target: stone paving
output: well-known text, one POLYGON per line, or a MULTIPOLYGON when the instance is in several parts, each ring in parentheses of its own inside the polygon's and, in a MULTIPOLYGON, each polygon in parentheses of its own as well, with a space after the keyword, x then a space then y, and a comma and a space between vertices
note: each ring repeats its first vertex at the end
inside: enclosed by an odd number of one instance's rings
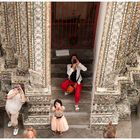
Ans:
POLYGON ((135 138, 140 138, 140 119, 136 114, 132 114, 132 137, 135 138))
POLYGON ((4 136, 4 128, 3 130, 4 126, 4 111, 2 110, 0 110, 0 138, 3 138, 4 136))
MULTIPOLYGON (((47 130, 37 130, 38 138, 102 138, 102 131, 92 131, 89 129, 88 128, 86 129, 71 128, 66 132, 62 135, 61 136, 57 135, 53 135, 52 131, 48 128, 47 130)), ((0 138, 22 138, 23 130, 24 130, 21 119, 20 121, 19 119, 19 129, 20 127, 19 134, 17 136, 13 136, 12 134, 13 130, 12 128, 8 128, 7 125, 8 121, 8 117, 5 111, 0 111, 0 138)), ((131 121, 121 121, 117 127, 117 138, 127 138, 136 137, 140 137, 140 134, 138 133, 139 129, 137 127, 137 133, 133 133, 132 137, 131 134, 131 129, 132 131, 131 125, 131 121)))
MULTIPOLYGON (((60 136, 58 135, 53 135, 53 134, 50 128, 46 129, 48 130, 37 130, 38 138, 102 138, 102 131, 97 131, 91 132, 91 130, 89 129, 80 129, 70 128, 67 132, 63 133, 64 134, 60 136)), ((13 136, 12 134, 13 130, 12 128, 8 128, 7 126, 8 120, 7 114, 5 112, 4 114, 4 119, 5 117, 4 124, 4 132, 3 137, 2 137, 0 138, 22 138, 23 131, 24 129, 22 123, 21 119, 20 121, 19 126, 20 130, 19 128, 19 134, 17 136, 13 136)), ((2 131, 0 133, 1 133, 0 137, 1 136, 2 136, 2 131)))

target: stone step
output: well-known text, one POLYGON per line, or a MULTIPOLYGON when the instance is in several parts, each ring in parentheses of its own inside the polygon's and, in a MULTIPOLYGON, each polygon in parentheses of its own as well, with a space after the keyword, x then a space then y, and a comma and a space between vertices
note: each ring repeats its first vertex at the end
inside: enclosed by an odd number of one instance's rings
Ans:
MULTIPOLYGON (((79 103, 79 108, 80 108, 79 112, 83 112, 90 113, 91 111, 91 103, 86 103, 82 104, 84 103, 79 103)), ((63 103, 63 104, 65 107, 65 112, 75 112, 75 107, 73 103, 63 103)), ((52 109, 53 105, 53 103, 51 106, 52 109)))
POLYGON ((29 109, 28 107, 28 112, 29 114, 36 113, 40 114, 41 115, 45 114, 49 114, 50 108, 50 107, 51 106, 47 105, 42 104, 44 105, 40 104, 30 104, 28 105, 29 109))
MULTIPOLYGON (((69 117, 74 118, 79 116, 82 117, 88 117, 89 120, 89 118, 90 112, 83 112, 81 111, 75 112, 75 110, 73 110, 70 112, 65 111, 64 114, 66 117, 71 118, 69 117), (72 111, 73 111, 73 112, 72 113, 72 111)), ((37 113, 33 112, 33 113, 28 112, 28 115, 29 117, 34 116, 32 117, 37 116, 47 116, 48 115, 49 117, 49 114, 44 114, 46 113, 42 114, 44 113, 39 114, 41 113, 37 113)), ((53 114, 53 113, 51 110, 50 115, 51 118, 53 114)), ((81 109, 81 108, 80 107, 80 109, 81 109)), ((26 118, 27 120, 27 117, 26 118)))
MULTIPOLYGON (((87 58, 85 59, 89 58, 93 59, 93 49, 68 49, 69 51, 70 56, 66 56, 64 57, 67 57, 70 61, 70 57, 71 55, 76 54, 77 54, 77 55, 80 61, 82 57, 83 58, 87 58)), ((60 57, 56 56, 56 50, 58 49, 51 49, 51 57, 54 58, 59 58, 63 56, 58 56, 60 57)), ((60 49, 58 50, 62 50, 64 49, 60 49)))
POLYGON ((69 125, 69 128, 76 128, 81 129, 85 129, 89 128, 89 124, 85 125, 87 124, 83 125, 69 125))
POLYGON ((114 104, 94 104, 92 108, 92 114, 96 114, 94 115, 101 114, 105 114, 103 115, 108 114, 112 114, 116 112, 117 112, 116 105, 114 104))
MULTIPOLYGON (((65 78, 52 78, 51 84, 52 86, 52 90, 59 89, 61 89, 61 83, 65 80, 67 79, 65 78)), ((92 90, 92 78, 83 78, 83 90, 90 91, 92 90)))
POLYGON ((49 125, 50 123, 50 119, 49 115, 27 115, 29 116, 25 117, 26 114, 24 114, 23 117, 23 122, 24 126, 28 126, 32 125, 30 126, 39 125, 49 125))
MULTIPOLYGON (((51 64, 51 73, 66 73, 67 68, 67 64, 51 64)), ((92 72, 93 66, 92 64, 83 64, 87 67, 87 71, 83 73, 89 72, 92 72)))
MULTIPOLYGON (((52 90, 52 101, 50 102, 52 102, 56 99, 61 99, 62 101, 63 102, 67 104, 68 103, 74 103, 74 98, 75 94, 74 96, 75 93, 72 93, 68 95, 64 95, 64 92, 61 90, 52 90)), ((87 91, 82 91, 80 97, 80 101, 81 105, 83 103, 91 103, 91 95, 92 97, 91 92, 87 91)))
MULTIPOLYGON (((49 114, 50 109, 52 109, 54 101, 55 100, 53 100, 50 107, 47 105, 46 106, 44 105, 28 104, 28 108, 25 108, 29 115, 36 114, 38 113, 40 115, 45 115, 49 114)), ((82 101, 81 100, 79 104, 80 110, 79 109, 80 114, 81 112, 85 112, 90 113, 91 109, 91 105, 90 100, 84 102, 83 100, 82 101)), ((70 113, 70 112, 74 112, 75 111, 74 102, 75 101, 71 102, 70 103, 70 99, 68 103, 66 99, 65 102, 63 98, 62 100, 63 104, 65 107, 65 112, 70 113)))
MULTIPOLYGON (((86 112, 64 112, 64 114, 67 120, 69 125, 89 125, 89 119, 90 121, 89 117, 90 119, 90 114, 86 112)), ((49 114, 51 115, 52 118, 53 113, 49 114)))
MULTIPOLYGON (((69 125, 89 125, 90 116, 89 115, 85 116, 83 116, 80 114, 76 116, 66 116, 66 118, 68 122, 69 125)), ((76 113, 77 113, 77 112, 76 111, 76 113)))
MULTIPOLYGON (((91 92, 92 90, 92 86, 83 85, 82 90, 82 91, 87 92, 91 92)), ((55 86, 51 87, 52 91, 57 90, 62 90, 60 86, 55 86)))
MULTIPOLYGON (((89 125, 90 115, 88 113, 84 112, 65 112, 64 114, 67 120, 69 125, 89 125)), ((49 118, 49 115, 35 115, 37 114, 28 115, 28 117, 27 118, 23 117, 23 124, 27 126, 28 124, 28 126, 30 125, 34 126, 35 125, 49 125, 49 122, 51 121, 49 121, 52 117, 53 113, 51 113, 49 118)))
MULTIPOLYGON (((60 100, 64 103, 62 104, 75 104, 74 98, 73 100, 69 99, 63 99, 65 100, 62 99, 60 100)), ((82 104, 86 104, 91 103, 91 100, 88 100, 80 99, 80 103, 82 104)), ((53 98, 52 103, 54 103, 55 99, 54 100, 53 98)))
MULTIPOLYGON (((52 58, 51 60, 51 64, 69 64, 70 62, 69 57, 61 57, 59 58, 52 58)), ((85 58, 86 59, 82 58, 81 57, 80 62, 83 64, 92 64, 93 63, 93 59, 91 58, 87 58, 89 59, 85 58)))
MULTIPOLYGON (((57 73, 58 72, 52 73, 51 72, 51 77, 54 78, 67 78, 68 76, 66 73, 66 71, 64 71, 60 73, 59 72, 57 73)), ((83 78, 88 78, 92 77, 92 72, 81 72, 83 78)))

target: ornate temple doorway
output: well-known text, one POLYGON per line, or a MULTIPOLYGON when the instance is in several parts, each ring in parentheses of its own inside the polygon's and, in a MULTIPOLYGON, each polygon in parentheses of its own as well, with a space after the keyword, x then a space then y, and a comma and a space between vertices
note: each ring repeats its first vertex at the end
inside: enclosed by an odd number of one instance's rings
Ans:
POLYGON ((85 128, 89 127, 89 124, 91 107, 92 84, 93 76, 94 54, 93 56, 94 48, 94 44, 96 29, 97 20, 98 16, 99 6, 100 3, 94 2, 52 2, 51 5, 51 13, 52 17, 51 22, 51 74, 52 96, 53 100, 60 98, 66 108, 66 113, 69 125, 73 128, 85 128), (80 62, 86 66, 89 71, 81 73, 83 78, 83 88, 81 94, 80 105, 79 103, 80 111, 75 114, 74 105, 74 94, 72 94, 65 96, 61 88, 61 84, 67 77, 66 71, 68 62, 70 64, 70 56, 73 54, 77 54, 80 62), (67 52, 61 52, 58 56, 57 51, 65 50, 67 52))

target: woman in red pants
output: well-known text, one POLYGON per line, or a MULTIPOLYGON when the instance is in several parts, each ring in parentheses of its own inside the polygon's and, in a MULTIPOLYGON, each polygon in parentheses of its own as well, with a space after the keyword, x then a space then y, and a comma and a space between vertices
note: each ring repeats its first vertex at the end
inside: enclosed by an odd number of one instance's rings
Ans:
POLYGON ((71 63, 73 64, 68 64, 67 66, 67 70, 68 80, 66 80, 61 84, 61 88, 65 91, 65 95, 68 95, 68 93, 66 92, 69 85, 74 85, 76 82, 75 93, 75 111, 79 111, 79 109, 80 109, 78 105, 80 100, 80 95, 82 88, 82 83, 81 85, 82 79, 82 77, 80 73, 81 70, 86 71, 87 69, 84 65, 80 63, 76 55, 73 55, 71 58, 71 63))

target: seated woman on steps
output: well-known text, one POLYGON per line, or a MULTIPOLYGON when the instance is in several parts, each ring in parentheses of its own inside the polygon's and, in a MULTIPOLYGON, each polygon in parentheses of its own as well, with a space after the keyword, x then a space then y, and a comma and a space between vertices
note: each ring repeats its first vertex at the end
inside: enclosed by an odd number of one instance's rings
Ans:
POLYGON ((82 83, 81 85, 82 80, 82 77, 80 73, 81 69, 82 71, 86 71, 87 69, 84 65, 80 63, 76 55, 72 55, 71 60, 71 64, 68 64, 67 67, 67 71, 68 79, 64 81, 61 85, 62 90, 66 91, 65 92, 65 95, 68 95, 68 93, 66 92, 69 85, 77 85, 73 87, 75 87, 75 111, 79 111, 79 109, 80 109, 78 105, 80 100, 80 95, 82 88, 82 83))

